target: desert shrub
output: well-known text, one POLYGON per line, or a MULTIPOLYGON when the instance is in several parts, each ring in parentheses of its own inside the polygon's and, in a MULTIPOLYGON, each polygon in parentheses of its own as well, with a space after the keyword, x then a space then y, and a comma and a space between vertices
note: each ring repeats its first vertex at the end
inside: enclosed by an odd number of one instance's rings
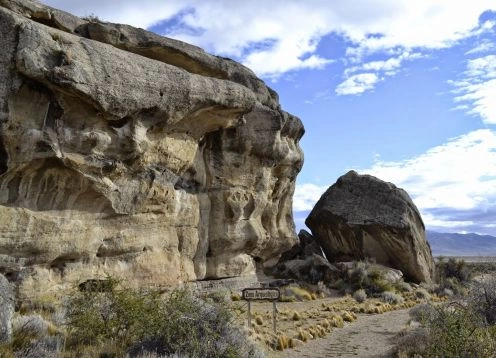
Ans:
POLYGON ((426 304, 418 305, 409 312, 412 318, 422 323, 422 327, 406 334, 398 339, 397 356, 450 357, 496 357, 496 327, 487 325, 480 314, 475 310, 473 305, 452 302, 444 305, 432 305, 426 304))
POLYGON ((77 292, 68 300, 67 311, 69 337, 67 342, 70 349, 77 352, 82 351, 88 346, 109 347, 104 350, 107 355, 136 357, 144 353, 156 353, 160 355, 176 354, 194 357, 243 357, 252 356, 260 353, 241 330, 231 324, 233 319, 231 311, 227 308, 226 295, 211 295, 206 298, 200 298, 185 290, 175 290, 165 299, 154 291, 140 291, 123 288, 119 289, 121 283, 111 278, 106 278, 111 289, 103 291, 89 291, 77 292), (117 341, 119 345, 112 344, 117 341))
POLYGON ((427 348, 428 336, 427 332, 424 327, 420 327, 413 330, 400 332, 395 338, 396 346, 393 350, 394 357, 402 358, 405 357, 420 357, 418 352, 425 352, 427 348))
POLYGON ((50 322, 48 322, 38 314, 32 315, 16 315, 12 321, 13 331, 11 342, 6 343, 0 347, 0 357, 35 357, 54 358, 58 356, 62 346, 63 338, 50 322))
POLYGON ((353 291, 361 289, 364 289, 369 296, 373 296, 381 293, 385 291, 390 291, 394 289, 389 281, 385 279, 384 275, 379 269, 375 268, 368 262, 355 262, 353 267, 348 272, 348 283, 351 287, 353 291))
POLYGON ((355 291, 353 295, 353 297, 358 303, 362 303, 367 299, 367 295, 364 289, 360 289, 356 291, 355 291))
POLYGON ((440 258, 437 264, 437 274, 439 283, 442 288, 447 288, 452 289, 455 293, 458 289, 456 284, 464 284, 470 281, 472 274, 471 270, 464 260, 457 260, 453 258, 449 258, 446 262, 443 258, 440 258))
POLYGON ((60 310, 60 303, 58 299, 53 296, 47 295, 45 296, 41 296, 34 299, 28 300, 24 300, 21 304, 19 308, 19 313, 23 315, 28 315, 34 313, 39 313, 45 315, 49 315, 54 314, 60 310))
POLYGON ((91 290, 77 291, 69 298, 67 306, 67 319, 69 335, 68 343, 73 346, 84 345, 97 345, 116 337, 126 346, 138 339, 148 330, 155 330, 157 324, 155 316, 160 316, 163 309, 158 298, 152 294, 142 294, 129 289, 118 290, 119 281, 109 277, 101 282, 109 288, 105 290, 91 290))
POLYGON ((435 312, 432 318, 424 322, 429 337, 425 353, 426 356, 439 357, 493 357, 496 353, 496 330, 481 326, 479 318, 472 310, 459 304, 452 304, 448 305, 434 307, 435 312))
POLYGON ((485 277, 482 281, 474 284, 472 290, 471 303, 476 311, 488 325, 496 325, 496 277, 485 277))
POLYGON ((421 288, 425 290, 429 293, 431 294, 439 292, 440 288, 441 288, 439 284, 433 283, 427 283, 423 282, 418 286, 421 288))
POLYGON ((455 294, 453 290, 448 288, 443 288, 438 291, 437 294, 440 297, 445 297, 450 298, 454 296, 455 296, 455 294))
POLYGON ((432 297, 431 296, 427 290, 423 288, 418 288, 415 292, 415 296, 420 299, 424 300, 428 300, 432 297))
POLYGON ((12 322, 12 328, 14 332, 18 332, 22 331, 26 333, 26 332, 30 332, 31 335, 36 336, 42 336, 47 334, 49 323, 43 319, 40 315, 19 315, 15 316, 12 322))
POLYGON ((397 291, 402 292, 410 292, 413 290, 412 286, 408 283, 403 281, 399 281, 394 284, 394 287, 397 291))
POLYGON ((409 312, 409 314, 415 321, 420 322, 425 322, 434 319, 436 313, 434 308, 432 305, 423 303, 425 304, 420 304, 413 307, 409 312))
POLYGON ((34 340, 29 344, 21 348, 18 348, 14 353, 14 357, 19 358, 30 357, 57 358, 60 356, 59 352, 61 351, 63 344, 63 340, 61 336, 44 336, 44 337, 34 340))
POLYGON ((445 289, 452 291, 455 296, 466 296, 469 292, 469 290, 468 283, 464 283, 460 282, 457 278, 453 277, 447 277, 449 278, 444 278, 438 289, 436 293, 440 294, 445 289))
POLYGON ((366 263, 362 262, 354 262, 353 264, 353 268, 348 273, 348 278, 351 284, 354 286, 358 287, 360 289, 364 287, 368 278, 367 266, 366 263))
POLYGON ((82 19, 92 23, 102 23, 98 16, 97 16, 93 13, 90 14, 86 16, 83 16, 82 19))
POLYGON ((400 304, 404 302, 404 298, 400 295, 393 292, 388 291, 381 293, 381 297, 383 301, 388 303, 391 304, 400 304))
POLYGON ((291 302, 294 300, 304 301, 302 300, 308 301, 312 300, 312 293, 305 289, 297 286, 289 286, 285 288, 284 289, 281 295, 284 299, 285 302, 291 302))

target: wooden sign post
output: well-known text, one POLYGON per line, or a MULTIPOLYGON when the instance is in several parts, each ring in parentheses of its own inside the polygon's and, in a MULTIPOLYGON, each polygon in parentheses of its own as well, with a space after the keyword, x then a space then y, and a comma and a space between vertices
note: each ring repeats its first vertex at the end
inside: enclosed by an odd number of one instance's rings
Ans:
POLYGON ((260 300, 268 300, 273 302, 273 329, 276 334, 276 302, 280 297, 280 292, 278 288, 246 288, 242 290, 242 298, 248 302, 248 325, 251 330, 251 301, 260 300))

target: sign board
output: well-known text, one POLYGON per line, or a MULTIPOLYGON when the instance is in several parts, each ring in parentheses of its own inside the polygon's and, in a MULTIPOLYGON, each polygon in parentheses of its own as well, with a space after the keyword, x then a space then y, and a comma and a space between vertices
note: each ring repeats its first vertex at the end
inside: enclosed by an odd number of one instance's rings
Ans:
POLYGON ((243 299, 248 301, 255 300, 273 300, 271 301, 279 300, 280 296, 280 292, 278 288, 246 288, 242 290, 242 295, 243 299))

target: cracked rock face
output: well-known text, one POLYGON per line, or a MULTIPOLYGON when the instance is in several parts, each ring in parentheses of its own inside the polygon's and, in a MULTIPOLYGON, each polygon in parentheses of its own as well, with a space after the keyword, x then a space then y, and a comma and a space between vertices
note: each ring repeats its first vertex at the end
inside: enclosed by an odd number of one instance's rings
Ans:
POLYGON ((198 279, 230 277, 254 273, 256 262, 265 262, 276 257, 296 242, 291 206, 296 176, 301 169, 303 155, 298 143, 305 130, 299 119, 281 110, 276 94, 248 69, 233 61, 209 55, 199 48, 128 26, 87 21, 29 0, 0 0, 0 231, 0 271, 19 284, 19 293, 29 295, 47 287, 58 289, 79 281, 107 274, 123 276, 131 285, 165 285, 198 279))
POLYGON ((12 334, 12 319, 14 314, 14 310, 15 302, 14 293, 11 285, 5 277, 0 273, 0 344, 6 342, 10 341, 12 334))
POLYGON ((432 282, 435 267, 430 247, 426 239, 424 225, 419 212, 406 191, 372 176, 368 175, 360 175, 352 170, 342 177, 324 193, 306 220, 306 224, 311 230, 314 237, 321 245, 327 258, 331 261, 341 261, 362 260, 366 258, 374 258, 377 263, 393 268, 401 270, 407 279, 417 282, 432 282))

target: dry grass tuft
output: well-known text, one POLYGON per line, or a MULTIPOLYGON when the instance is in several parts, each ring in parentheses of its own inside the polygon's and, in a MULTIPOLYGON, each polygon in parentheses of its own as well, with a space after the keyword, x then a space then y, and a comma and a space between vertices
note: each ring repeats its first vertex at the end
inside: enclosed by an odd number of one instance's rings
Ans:
POLYGON ((329 321, 332 327, 340 328, 344 327, 344 321, 342 317, 337 315, 332 315, 329 321))
POLYGON ((301 320, 302 316, 301 318, 301 315, 296 311, 295 310, 292 316, 292 318, 294 321, 298 321, 301 320))
POLYGON ((279 335, 278 337, 277 335, 276 349, 282 351, 285 349, 289 348, 289 340, 287 336, 283 335, 279 335))
POLYGON ((341 314, 342 319, 347 322, 353 322, 356 318, 357 317, 351 314, 353 313, 346 311, 341 314))
POLYGON ((300 328, 298 332, 298 337, 301 341, 306 342, 309 340, 313 339, 313 338, 310 333, 306 330, 300 328))

